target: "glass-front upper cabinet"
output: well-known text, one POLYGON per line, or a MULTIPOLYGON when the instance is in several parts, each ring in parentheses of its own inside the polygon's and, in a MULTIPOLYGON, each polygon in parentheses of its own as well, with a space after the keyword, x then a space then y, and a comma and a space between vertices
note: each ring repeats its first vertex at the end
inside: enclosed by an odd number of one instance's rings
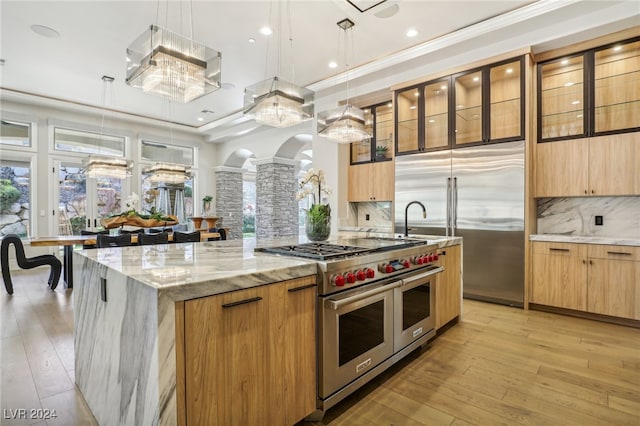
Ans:
POLYGON ((414 87, 396 92, 395 97, 396 144, 396 153, 412 153, 422 150, 421 140, 423 140, 422 132, 420 131, 419 120, 422 108, 421 92, 420 87, 414 87))
POLYGON ((455 103, 455 145, 463 145, 483 142, 483 81, 482 70, 479 70, 458 75, 454 77, 455 103))
POLYGON ((538 64, 538 142, 544 142, 558 140, 636 131, 640 130, 640 39, 636 38, 582 52, 571 56, 558 58, 538 64))
POLYGON ((391 102, 386 102, 369 107, 363 108, 365 123, 365 130, 373 137, 364 141, 351 144, 351 164, 365 163, 377 161, 388 161, 392 159, 393 136, 393 107, 391 102))
POLYGON ((489 68, 489 111, 490 123, 488 139, 492 141, 523 138, 524 133, 524 93, 523 64, 521 60, 496 65, 489 68))
POLYGON ((425 84, 423 92, 424 96, 424 129, 425 137, 424 145, 426 150, 448 147, 450 143, 449 138, 449 123, 450 77, 449 77, 425 84))
POLYGON ((616 44, 595 51, 594 56, 594 130, 596 134, 640 127, 640 40, 616 44))
POLYGON ((539 108, 540 135, 541 139, 551 139, 580 136, 585 136, 586 123, 585 104, 586 94, 585 83, 585 58, 584 55, 567 57, 539 65, 539 81, 540 85, 539 108))

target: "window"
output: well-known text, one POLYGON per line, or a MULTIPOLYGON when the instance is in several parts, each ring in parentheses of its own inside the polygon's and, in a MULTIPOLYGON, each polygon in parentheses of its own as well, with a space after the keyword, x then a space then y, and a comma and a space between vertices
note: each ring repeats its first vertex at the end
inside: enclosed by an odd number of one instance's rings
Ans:
POLYGON ((154 142, 147 140, 142 140, 141 159, 156 162, 165 162, 181 164, 189 166, 194 166, 194 148, 154 142))
POLYGON ((256 228, 255 230, 256 218, 256 189, 255 174, 252 180, 244 179, 243 182, 243 225, 242 227, 243 237, 251 237, 255 236, 256 228))
POLYGON ((107 135, 91 132, 74 130, 56 127, 54 130, 54 146, 55 150, 60 151, 73 152, 87 154, 93 154, 118 157, 125 157, 126 136, 107 135))
POLYGON ((30 219, 31 179, 31 164, 27 161, 0 160, 0 215, 2 215, 2 220, 0 223, 0 235, 12 234, 16 234, 21 237, 26 237, 31 235, 30 219))
POLYGON ((0 124, 0 144, 21 147, 31 147, 31 124, 6 120, 2 120, 0 124))

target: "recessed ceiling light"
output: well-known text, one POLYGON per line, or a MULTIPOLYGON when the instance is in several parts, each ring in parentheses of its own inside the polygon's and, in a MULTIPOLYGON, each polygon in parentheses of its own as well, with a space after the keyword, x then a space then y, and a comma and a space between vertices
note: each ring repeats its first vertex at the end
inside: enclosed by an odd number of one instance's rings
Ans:
POLYGON ((265 26, 260 29, 260 33, 266 36, 271 35, 272 33, 272 29, 267 26, 265 26))
POLYGON ((329 68, 335 68, 337 67, 337 63, 334 61, 332 61, 328 64, 329 68))
POLYGON ((255 43, 256 40, 253 38, 249 38, 248 41, 250 43, 255 43))
POLYGON ((617 52, 621 50, 622 50, 622 46, 620 45, 616 46, 613 49, 613 51, 617 52))
POLYGON ((201 122, 205 120, 204 119, 203 117, 197 117, 197 120, 201 122))
POLYGON ((56 30, 52 28, 46 26, 40 25, 31 25, 31 30, 37 34, 48 38, 56 38, 60 37, 60 33, 56 30))
POLYGON ((406 33, 406 36, 409 37, 413 37, 417 36, 418 32, 417 30, 412 28, 413 29, 409 29, 406 33))
POLYGON ((565 65, 569 64, 569 60, 567 59, 565 59, 561 61, 562 66, 563 65, 565 65))

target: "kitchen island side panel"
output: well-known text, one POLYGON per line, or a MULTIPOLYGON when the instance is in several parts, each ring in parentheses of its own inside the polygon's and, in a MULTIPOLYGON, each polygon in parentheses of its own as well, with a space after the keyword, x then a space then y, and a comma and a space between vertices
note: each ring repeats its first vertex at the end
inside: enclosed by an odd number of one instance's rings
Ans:
POLYGON ((74 255, 77 266, 74 270, 74 279, 79 284, 74 290, 74 321, 75 371, 76 383, 100 425, 174 424, 176 417, 175 386, 175 323, 174 302, 165 297, 159 299, 156 289, 141 285, 133 279, 82 256, 74 255), (101 278, 106 278, 106 302, 102 300, 101 278), (165 333, 168 338, 158 338, 165 333))

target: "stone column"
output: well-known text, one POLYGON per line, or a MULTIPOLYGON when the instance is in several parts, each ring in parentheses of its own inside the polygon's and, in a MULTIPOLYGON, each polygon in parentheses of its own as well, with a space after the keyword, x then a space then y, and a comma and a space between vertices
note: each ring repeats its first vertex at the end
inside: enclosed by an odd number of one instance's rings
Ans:
POLYGON ((256 170, 256 238, 268 238, 284 236, 298 236, 298 203, 296 196, 298 186, 296 175, 298 161, 280 158, 255 160, 256 170))
POLYGON ((242 169, 230 167, 222 166, 214 169, 216 180, 216 197, 215 202, 216 216, 221 217, 217 226, 228 228, 227 239, 242 238, 242 225, 243 185, 243 180, 242 169))

